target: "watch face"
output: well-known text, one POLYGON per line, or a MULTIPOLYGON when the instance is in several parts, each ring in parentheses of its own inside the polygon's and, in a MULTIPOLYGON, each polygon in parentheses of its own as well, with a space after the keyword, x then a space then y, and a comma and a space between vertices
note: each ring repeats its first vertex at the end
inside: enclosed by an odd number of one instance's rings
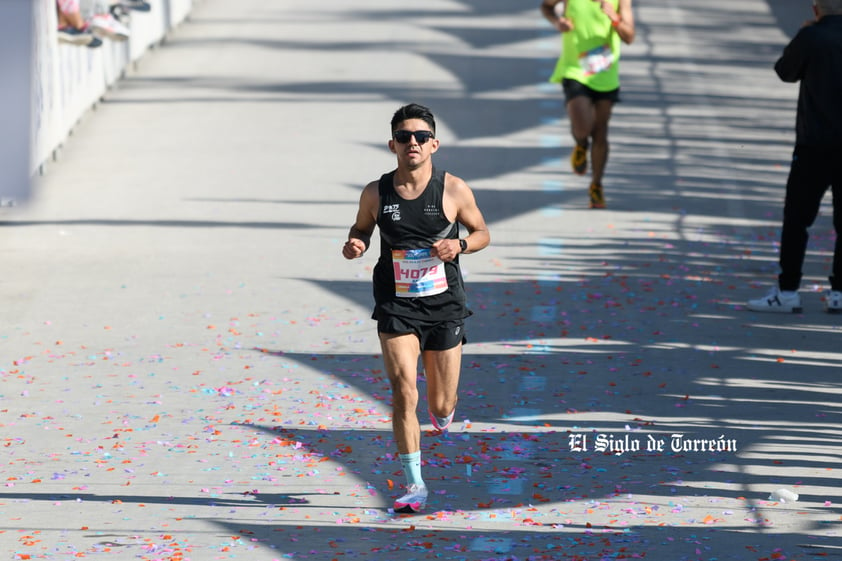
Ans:
POLYGON ((467 244, 466 240, 462 239, 460 239, 459 242, 461 251, 463 251, 463 252, 467 250, 467 244))

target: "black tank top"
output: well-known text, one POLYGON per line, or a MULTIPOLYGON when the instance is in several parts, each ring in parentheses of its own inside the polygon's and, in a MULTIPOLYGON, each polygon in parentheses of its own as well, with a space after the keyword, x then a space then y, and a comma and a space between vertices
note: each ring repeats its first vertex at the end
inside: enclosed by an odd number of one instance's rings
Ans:
POLYGON ((383 175, 379 182, 380 204, 378 210, 377 223, 380 234, 380 256, 374 270, 373 279, 375 306, 373 317, 378 320, 384 315, 395 315, 408 318, 438 321, 461 319, 471 314, 466 307, 466 297, 458 261, 444 263, 448 287, 446 291, 437 295, 409 298, 396 296, 394 272, 392 261, 392 249, 417 249, 428 248, 441 239, 458 239, 459 228, 457 223, 449 221, 445 215, 443 205, 444 182, 445 172, 433 168, 432 178, 420 196, 412 200, 405 199, 396 192, 394 186, 394 171, 383 175))

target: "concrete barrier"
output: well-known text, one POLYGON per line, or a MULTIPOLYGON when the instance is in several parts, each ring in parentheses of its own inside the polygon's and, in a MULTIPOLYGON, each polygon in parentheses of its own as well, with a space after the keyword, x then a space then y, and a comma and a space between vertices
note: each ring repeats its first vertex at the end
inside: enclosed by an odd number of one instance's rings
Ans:
POLYGON ((131 11, 128 26, 132 34, 126 42, 117 42, 105 39, 101 48, 89 48, 59 43, 57 33, 57 19, 55 0, 37 0, 34 4, 34 22, 35 34, 33 59, 34 63, 32 93, 33 139, 31 154, 31 169, 34 174, 43 174, 47 163, 56 158, 61 147, 85 113, 96 105, 109 88, 119 80, 131 66, 151 48, 161 43, 170 31, 186 19, 196 0, 149 0, 152 8, 149 12, 131 11))

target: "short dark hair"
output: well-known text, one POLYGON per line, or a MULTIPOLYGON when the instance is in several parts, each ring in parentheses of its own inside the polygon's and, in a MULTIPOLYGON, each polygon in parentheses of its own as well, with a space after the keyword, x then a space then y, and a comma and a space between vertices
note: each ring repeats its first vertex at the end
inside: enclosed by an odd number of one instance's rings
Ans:
POLYGON ((391 129, 394 133, 398 124, 409 119, 421 119, 429 125, 431 131, 435 134, 436 130, 435 119, 430 109, 422 105, 414 103, 411 103, 398 109, 394 114, 391 121, 391 129))

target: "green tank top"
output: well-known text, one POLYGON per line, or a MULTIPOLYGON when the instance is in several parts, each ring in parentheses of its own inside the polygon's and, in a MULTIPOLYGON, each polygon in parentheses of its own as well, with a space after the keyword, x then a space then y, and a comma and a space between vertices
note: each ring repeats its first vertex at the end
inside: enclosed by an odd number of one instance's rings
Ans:
MULTIPOLYGON (((610 91, 619 88, 619 65, 621 41, 619 35, 613 28, 610 20, 600 8, 599 2, 592 0, 566 0, 567 5, 565 16, 573 21, 574 29, 569 32, 562 33, 562 42, 561 53, 550 81, 559 82, 566 78, 575 80, 597 91, 610 91)), ((610 0, 617 11, 620 0, 610 0)))

